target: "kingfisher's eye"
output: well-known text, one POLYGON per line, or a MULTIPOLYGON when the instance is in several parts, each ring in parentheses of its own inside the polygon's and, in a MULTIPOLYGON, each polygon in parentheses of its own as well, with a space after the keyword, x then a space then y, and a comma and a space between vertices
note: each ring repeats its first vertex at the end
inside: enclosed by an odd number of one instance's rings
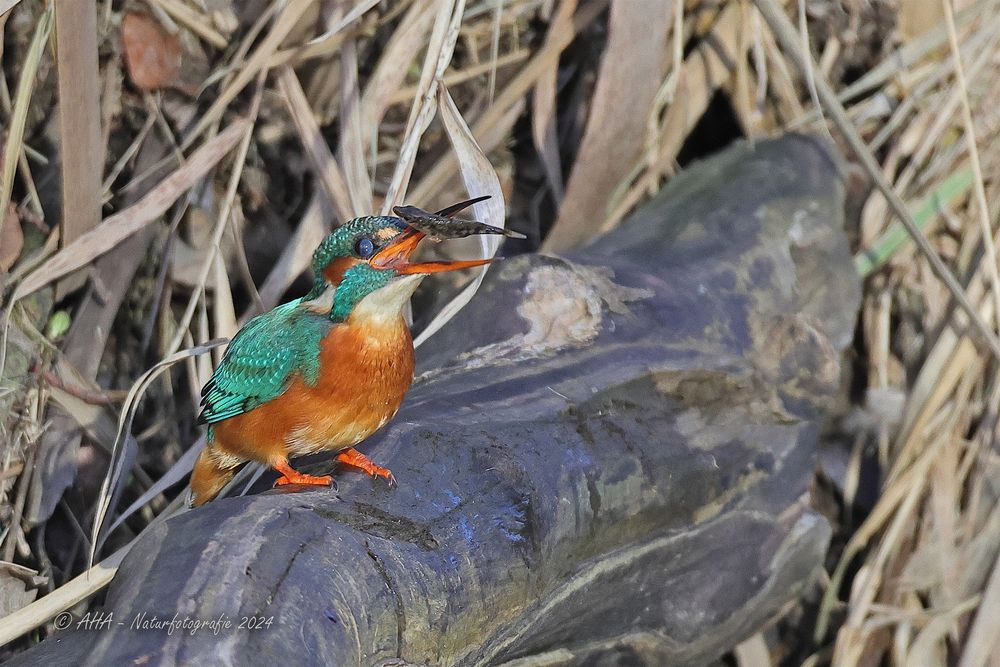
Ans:
POLYGON ((375 247, 373 241, 369 238, 363 236, 356 244, 355 249, 359 257, 366 259, 371 257, 374 253, 375 247))

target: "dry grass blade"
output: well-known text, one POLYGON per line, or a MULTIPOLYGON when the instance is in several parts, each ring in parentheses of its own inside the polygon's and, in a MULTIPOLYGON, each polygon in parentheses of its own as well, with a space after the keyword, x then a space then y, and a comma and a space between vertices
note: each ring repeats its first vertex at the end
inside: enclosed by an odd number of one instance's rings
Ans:
MULTIPOLYGON (((860 161, 865 170, 888 201, 892 210, 900 219, 929 263, 932 271, 945 286, 969 319, 979 337, 996 357, 1000 360, 1000 340, 983 320, 948 267, 943 262, 907 211, 905 204, 882 173, 880 166, 852 124, 846 112, 823 76, 817 76, 815 80, 818 95, 821 103, 860 161)), ((755 0, 760 11, 787 55, 792 59, 803 74, 813 67, 813 63, 800 50, 796 33, 782 7, 774 0, 755 0)))
MULTIPOLYGON (((573 21, 573 32, 560 34, 555 42, 541 48, 496 98, 494 102, 473 125, 472 132, 483 151, 491 151, 504 137, 503 133, 495 132, 496 128, 501 127, 513 108, 522 103, 528 92, 550 64, 558 60, 562 52, 582 29, 596 19, 607 6, 608 0, 591 0, 580 9, 573 21)), ((417 183, 412 192, 412 201, 428 201, 446 185, 458 166, 453 155, 449 154, 444 157, 417 183)))
POLYGON ((178 362, 206 353, 229 342, 225 339, 216 339, 207 343, 177 352, 160 361, 140 376, 132 386, 124 403, 119 419, 115 444, 112 451, 109 468, 104 480, 96 507, 94 521, 91 534, 91 547, 88 563, 92 563, 100 546, 102 531, 110 506, 110 500, 122 474, 122 458, 120 454, 125 435, 130 431, 139 402, 149 385, 162 373, 178 362))
MULTIPOLYGON (((475 204, 473 208, 476 220, 501 228, 505 226, 506 210, 499 178, 488 159, 479 147, 447 90, 441 85, 438 105, 442 121, 458 160, 464 184, 471 197, 490 195, 490 199, 475 204)), ((442 309, 414 341, 415 346, 420 345, 454 317, 473 297, 481 284, 488 269, 487 265, 480 268, 477 277, 442 309)), ((493 257, 501 242, 501 236, 484 235, 478 237, 486 257, 493 257)))
POLYGON ((260 289, 260 298, 264 308, 273 308, 295 278, 310 266, 313 251, 322 240, 325 233, 323 222, 324 216, 323 208, 318 194, 313 196, 291 240, 285 247, 260 289))
POLYGON ((279 86, 304 148, 319 178, 319 182, 341 222, 348 220, 354 215, 351 200, 343 173, 325 140, 297 76, 291 66, 283 66, 278 73, 279 86))
POLYGON ((959 667, 981 667, 987 664, 991 657, 995 658, 1000 647, 1000 632, 998 626, 1000 622, 1000 555, 996 561, 968 636, 966 640, 959 667))
POLYGON ((354 40, 348 40, 341 51, 341 87, 340 140, 339 151, 341 162, 346 168, 345 174, 354 216, 361 216, 371 212, 373 205, 372 186, 365 157, 365 147, 360 109, 358 78, 357 47, 354 40))
POLYGON ((201 14, 186 4, 175 0, 151 0, 157 7, 161 8, 174 19, 180 22, 187 28, 213 46, 218 49, 225 49, 230 45, 226 37, 213 28, 207 17, 201 14))
POLYGON ((375 70, 369 78, 361 102, 360 122, 362 123, 361 136, 366 139, 372 138, 377 131, 386 112, 406 78, 409 64, 424 42, 427 29, 433 24, 434 12, 428 11, 433 0, 417 0, 410 8, 383 49, 375 70))
POLYGON ((488 103, 492 104, 494 97, 496 85, 497 62, 498 58, 501 28, 504 6, 504 0, 498 0, 493 11, 493 20, 491 28, 490 53, 489 64, 490 64, 488 84, 488 103))
MULTIPOLYGON (((540 75, 532 93, 532 137, 557 205, 561 205, 564 196, 562 172, 556 128, 556 102, 558 62, 551 62, 540 75)), ((573 31, 572 19, 577 7, 577 0, 562 0, 552 18, 545 40, 546 45, 566 40, 565 33, 573 31)))
POLYGON ((107 218, 100 226, 84 235, 63 249, 26 277, 13 293, 12 302, 33 292, 65 275, 86 265, 159 217, 185 192, 193 186, 233 148, 248 126, 248 120, 239 120, 200 147, 187 161, 140 200, 128 208, 107 218))
POLYGON ((739 667, 771 667, 772 664, 767 644, 763 635, 758 633, 735 647, 734 650, 734 656, 739 667))
POLYGON ((381 214, 388 215, 394 206, 401 204, 409 181, 421 137, 434 116, 438 83, 451 60, 461 25, 461 20, 465 4, 464 0, 442 0, 434 24, 423 67, 417 94, 410 112, 404 137, 392 178, 384 199, 381 214))
POLYGON ((238 330, 238 326, 230 282, 224 258, 216 252, 212 265, 213 303, 213 328, 217 337, 232 338, 238 330))
POLYGON ((16 209, 13 205, 8 205, 5 211, 0 212, 0 274, 7 273, 20 256, 23 246, 23 232, 16 209))
POLYGON ((213 124, 218 121, 229 104, 261 71, 265 71, 269 60, 277 48, 297 24, 302 15, 311 4, 313 0, 289 0, 275 20, 270 32, 264 37, 252 55, 247 60, 234 78, 217 97, 210 107, 200 118, 197 123, 187 134, 182 144, 182 148, 188 148, 213 124))
POLYGON ((969 100, 968 89, 957 36, 951 0, 941 0, 944 9, 949 41, 956 79, 959 87, 964 133, 974 176, 974 189, 979 215, 980 229, 986 254, 986 264, 994 300, 994 317, 1000 323, 1000 268, 998 268, 996 248, 994 244, 982 168, 976 142, 975 129, 969 100))
POLYGON ((101 142, 96 3, 86 2, 54 2, 58 73, 60 145, 61 149, 63 214, 61 224, 62 246, 67 245, 98 225, 101 219, 102 174, 104 163, 104 147, 101 142))
POLYGON ((915 667, 934 664, 940 657, 940 642, 946 639, 953 630, 956 622, 963 616, 976 607, 980 600, 978 595, 961 603, 932 619, 919 633, 909 648, 906 657, 906 664, 915 667))
POLYGON ((50 5, 40 18, 23 64, 18 82, 12 115, 3 152, 0 156, 2 160, 2 172, 0 172, 0 212, 6 212, 10 203, 17 163, 13 156, 19 155, 22 149, 23 135, 32 90, 38 68, 51 27, 52 9, 50 5))
POLYGON ((670 22, 670 5, 660 0, 630 0, 611 3, 608 44, 603 56, 586 129, 573 170, 567 183, 565 195, 558 217, 543 246, 547 250, 563 250, 573 247, 594 236, 601 226, 610 196, 621 176, 629 171, 643 150, 647 118, 663 75, 663 65, 670 22), (621 113, 627 107, 631 113, 621 113))
POLYGON ((117 571, 119 565, 131 546, 129 545, 38 600, 0 619, 0 647, 16 639, 47 622, 63 611, 88 598, 109 583, 117 571))

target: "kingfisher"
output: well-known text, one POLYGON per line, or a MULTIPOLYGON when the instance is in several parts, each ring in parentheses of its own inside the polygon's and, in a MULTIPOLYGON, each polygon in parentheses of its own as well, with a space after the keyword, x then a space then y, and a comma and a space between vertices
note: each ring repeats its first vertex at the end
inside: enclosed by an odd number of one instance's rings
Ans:
POLYGON ((492 259, 416 262, 410 259, 421 240, 429 236, 435 240, 486 233, 524 238, 515 232, 473 221, 451 221, 454 214, 486 196, 458 203, 432 215, 413 206, 393 209, 402 216, 368 216, 352 219, 327 236, 317 247, 312 257, 314 284, 307 294, 250 320, 233 338, 225 355, 202 390, 199 423, 208 425, 206 444, 195 464, 191 479, 191 505, 200 506, 216 497, 243 462, 254 461, 270 466, 280 474, 276 484, 330 486, 332 477, 302 474, 289 465, 290 458, 326 451, 337 451, 336 460, 393 483, 393 474, 354 448, 394 417, 414 377, 414 348, 402 309, 425 275, 485 265, 492 259))

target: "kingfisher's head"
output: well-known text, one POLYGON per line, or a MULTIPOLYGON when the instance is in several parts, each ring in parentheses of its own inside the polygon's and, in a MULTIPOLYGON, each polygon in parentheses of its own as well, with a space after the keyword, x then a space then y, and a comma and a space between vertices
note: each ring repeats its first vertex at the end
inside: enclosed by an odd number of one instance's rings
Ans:
POLYGON ((327 236, 314 251, 312 264, 315 277, 314 287, 305 300, 312 303, 325 303, 321 310, 329 309, 329 316, 334 321, 343 322, 354 313, 363 310, 365 314, 383 319, 398 317, 403 306, 425 275, 489 264, 489 259, 455 261, 411 262, 410 258, 420 242, 427 234, 409 225, 400 218, 388 216, 366 216, 351 220, 327 236))

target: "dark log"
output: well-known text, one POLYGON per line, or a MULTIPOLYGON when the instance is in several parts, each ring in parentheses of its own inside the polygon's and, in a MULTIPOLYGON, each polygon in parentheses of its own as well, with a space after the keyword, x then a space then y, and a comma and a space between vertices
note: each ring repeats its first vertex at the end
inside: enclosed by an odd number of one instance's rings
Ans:
MULTIPOLYGON (((831 530, 807 503, 820 423, 838 386, 840 352, 850 339, 861 291, 842 230, 842 193, 836 165, 816 141, 794 136, 733 148, 680 174, 656 199, 615 231, 568 257, 526 255, 496 266, 470 306, 419 351, 419 378, 395 420, 362 449, 395 472, 399 487, 341 471, 338 490, 272 491, 213 503, 152 528, 129 553, 105 601, 115 621, 110 628, 65 632, 22 655, 15 664, 256 664, 365 665, 410 663, 439 665, 706 664, 759 629, 802 592, 821 563, 831 530), (131 628, 176 616, 177 620, 226 618, 235 626, 221 632, 131 628), (242 617, 274 618, 268 628, 236 630, 242 617)), ((330 470, 329 459, 306 470, 330 470)))

